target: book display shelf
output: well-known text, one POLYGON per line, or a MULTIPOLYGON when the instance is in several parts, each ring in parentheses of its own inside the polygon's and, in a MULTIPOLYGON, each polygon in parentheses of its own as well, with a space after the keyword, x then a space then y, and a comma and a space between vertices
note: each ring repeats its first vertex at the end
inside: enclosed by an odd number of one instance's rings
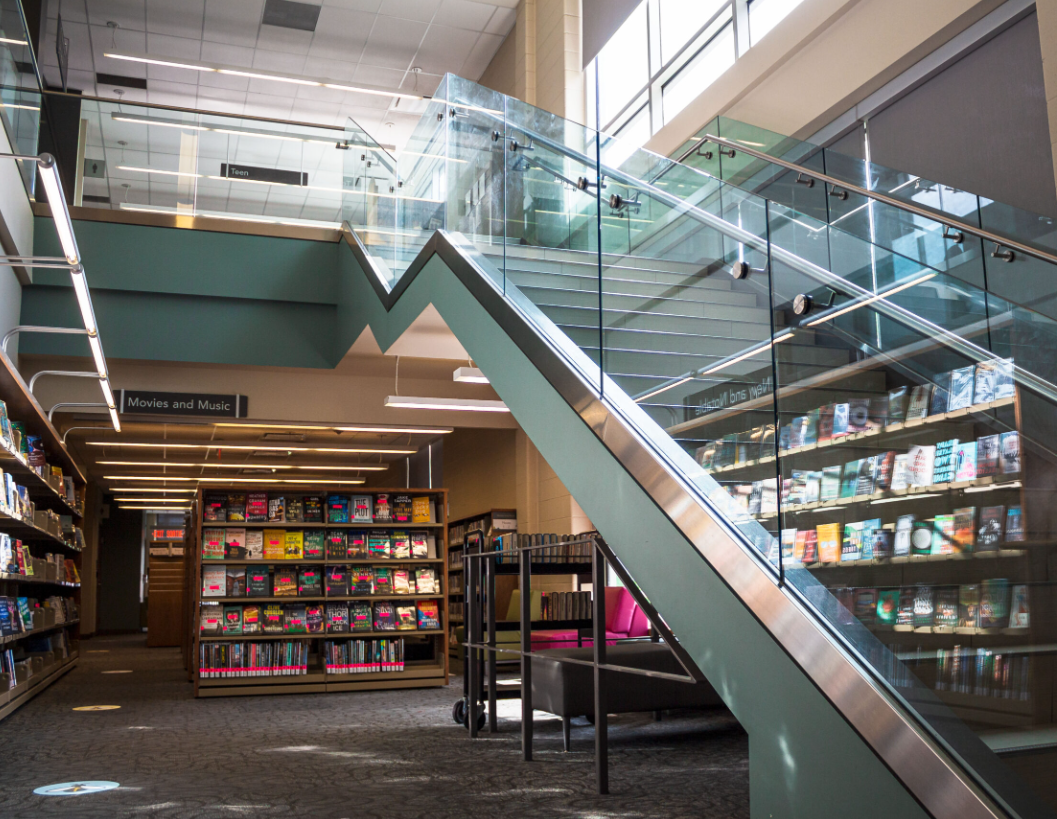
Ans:
POLYGON ((682 433, 697 436, 696 459, 726 491, 729 509, 765 557, 787 574, 807 571, 837 597, 840 622, 861 624, 892 652, 878 660, 895 685, 910 685, 913 677, 929 688, 969 725, 985 733, 1054 723, 1052 697, 1057 642, 1048 621, 1057 538, 1049 526, 1054 460, 1052 441, 1040 440, 1024 419, 1039 412, 1041 402, 1015 381, 1012 358, 972 364, 945 358, 930 346, 924 354, 880 357, 791 384, 779 391, 776 434, 774 405, 756 400, 722 408, 680 425, 682 433))
POLYGON ((493 537, 517 530, 517 509, 493 509, 485 512, 451 521, 448 525, 447 571, 452 583, 448 590, 450 634, 449 639, 450 650, 453 657, 459 656, 458 643, 454 630, 463 625, 465 616, 464 601, 463 555, 468 535, 473 532, 480 532, 490 542, 493 537))
POLYGON ((79 655, 82 530, 85 478, 10 360, 0 352, 0 718, 5 717, 75 667, 79 655))
POLYGON ((448 683, 446 535, 447 489, 374 489, 360 493, 329 491, 324 484, 318 487, 258 489, 212 487, 200 490, 197 498, 194 602, 193 678, 197 697, 278 693, 318 693, 375 689, 440 686, 448 683))

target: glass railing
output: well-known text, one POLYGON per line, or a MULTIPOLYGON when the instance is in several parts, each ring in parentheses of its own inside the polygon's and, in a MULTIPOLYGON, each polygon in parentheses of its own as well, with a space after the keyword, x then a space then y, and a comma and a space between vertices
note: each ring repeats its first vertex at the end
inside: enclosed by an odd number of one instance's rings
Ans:
POLYGON ((945 271, 1007 300, 1057 318, 1057 270, 1051 263, 1018 251, 1009 255, 1008 248, 995 248, 993 243, 947 228, 944 217, 980 228, 1051 254, 1057 251, 1057 230, 1052 217, 1033 213, 953 187, 856 158, 724 117, 713 120, 672 155, 685 157, 683 162, 736 186, 792 208, 914 260, 945 271), (808 177, 734 149, 706 142, 709 134, 736 142, 745 147, 936 213, 935 218, 923 217, 808 177))
MULTIPOLYGON (((24 155, 37 155, 41 123, 41 90, 33 53, 18 0, 0 0, 0 119, 12 153, 24 155)), ((32 196, 35 179, 35 166, 29 163, 17 163, 28 193, 32 196)))
POLYGON ((1050 667, 1057 648, 1046 626, 1052 593, 1048 566, 1057 544, 1050 515, 1057 366, 1048 359, 1057 339, 1057 322, 972 284, 951 267, 951 254, 902 253, 810 211, 767 198, 450 75, 441 84, 399 165, 390 206, 356 210, 363 234, 377 229, 393 282, 436 227, 463 234, 492 262, 497 288, 551 339, 596 390, 631 421, 774 573, 862 663, 1014 815, 1029 796, 991 750, 1045 743, 1056 728, 1048 707, 1055 689, 1050 667))

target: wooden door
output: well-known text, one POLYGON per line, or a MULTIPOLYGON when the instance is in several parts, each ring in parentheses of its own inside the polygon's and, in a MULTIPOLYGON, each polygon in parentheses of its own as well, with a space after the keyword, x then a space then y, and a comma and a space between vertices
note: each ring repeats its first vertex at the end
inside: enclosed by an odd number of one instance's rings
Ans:
POLYGON ((148 584, 148 622, 147 643, 148 647, 181 646, 181 638, 185 625, 184 620, 187 586, 183 556, 163 556, 151 555, 149 561, 148 584))

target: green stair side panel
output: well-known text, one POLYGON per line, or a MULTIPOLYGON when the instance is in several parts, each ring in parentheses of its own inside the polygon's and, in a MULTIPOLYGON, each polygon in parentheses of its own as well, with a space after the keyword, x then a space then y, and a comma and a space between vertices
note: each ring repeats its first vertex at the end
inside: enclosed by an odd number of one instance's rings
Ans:
MULTIPOLYGON (((210 297, 243 298, 324 304, 334 304, 336 242, 318 241, 79 220, 73 223, 83 263, 93 294, 104 289, 126 290, 210 297)), ((36 217, 33 252, 38 255, 63 256, 51 218, 36 217)), ((69 275, 64 271, 41 269, 34 272, 35 284, 69 284, 69 275)))
POLYGON ((928 815, 906 790, 663 513, 438 256, 434 255, 387 314, 355 260, 344 261, 339 300, 341 331, 355 337, 368 323, 383 348, 398 337, 428 304, 433 304, 511 409, 514 416, 604 536, 748 732, 750 753, 750 800, 752 816, 815 819, 845 819, 849 816, 911 819, 928 815))

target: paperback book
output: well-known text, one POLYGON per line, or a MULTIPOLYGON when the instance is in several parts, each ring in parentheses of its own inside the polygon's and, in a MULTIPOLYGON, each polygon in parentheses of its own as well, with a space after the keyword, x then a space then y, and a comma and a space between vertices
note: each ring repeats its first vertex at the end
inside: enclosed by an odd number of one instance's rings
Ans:
POLYGON ((915 628, 929 628, 934 624, 935 608, 935 591, 932 586, 920 584, 914 587, 913 608, 913 624, 915 628))
POLYGON ((955 481, 964 481, 973 480, 977 477, 976 470, 976 441, 967 442, 959 441, 955 449, 954 456, 955 481))
POLYGON ((222 566, 202 566, 202 597, 224 597, 226 592, 226 567, 222 566))
POLYGON ((306 605, 301 603, 283 604, 283 633, 307 633, 307 614, 306 605))
POLYGON ((361 601, 351 604, 349 608, 350 625, 352 632, 369 632, 373 630, 372 608, 370 602, 361 601))
POLYGON ((833 418, 832 437, 834 439, 846 436, 849 432, 849 403, 833 404, 834 413, 833 418))
POLYGON ((263 606, 261 618, 262 622, 262 629, 265 634, 281 634, 283 631, 283 608, 282 604, 267 604, 263 606))
POLYGON ((927 418, 932 389, 932 385, 918 385, 913 387, 911 391, 909 404, 906 413, 906 420, 917 420, 927 418))
POLYGON ((369 557, 367 545, 367 533, 363 530, 356 530, 348 532, 347 543, 347 557, 354 558, 364 559, 369 557))
POLYGON ((352 522, 369 523, 373 521, 373 516, 372 499, 370 495, 354 495, 351 500, 352 516, 352 522))
POLYGON ((1028 595, 1028 586, 1024 584, 1012 585, 1009 620, 1008 628, 1030 628, 1030 611, 1028 595))
POLYGON ((896 456, 894 450, 875 456, 875 491, 887 491, 891 489, 896 456))
POLYGON ((1014 376, 1014 361, 1011 357, 1007 359, 1000 359, 995 362, 995 400, 1015 397, 1016 390, 1014 376))
POLYGON ((262 633, 261 614, 259 605, 244 605, 242 611, 242 623, 244 635, 253 635, 262 633))
POLYGON ((883 589, 878 592, 876 615, 876 623, 878 626, 893 627, 896 623, 899 606, 899 589, 883 589))
POLYGON ((350 522, 349 517, 349 500, 348 496, 340 495, 330 495, 327 499, 327 521, 330 523, 344 524, 350 522))
POLYGON ((374 497, 373 507, 373 522, 383 522, 387 523, 392 521, 392 511, 390 501, 390 496, 387 494, 380 494, 374 497))
POLYGON ((245 522, 246 518, 246 496, 243 494, 229 494, 227 504, 227 522, 245 522))
POLYGON ((298 572, 297 585, 298 583, 298 596, 322 596, 322 576, 319 568, 315 567, 302 567, 298 572))
POLYGON ((817 539, 819 554, 819 563, 839 563, 841 559, 841 537, 840 524, 834 523, 817 525, 817 539))
POLYGON ((436 594, 440 593, 440 590, 435 570, 431 568, 419 568, 415 570, 415 593, 421 595, 436 594))
POLYGON ((1009 543, 1016 542, 1021 542, 1025 540, 1025 533, 1023 523, 1022 511, 1019 505, 1010 505, 1007 510, 1005 528, 1005 542, 1009 543))
POLYGON ((907 387, 903 386, 890 391, 888 395, 888 424, 893 424, 903 422, 906 417, 907 387))
POLYGON ((866 398, 860 398, 849 401, 848 406, 848 414, 847 433, 852 434, 866 431, 869 427, 869 419, 870 399, 866 398))
POLYGON ((417 524, 423 524, 432 522, 430 498, 427 496, 417 496, 412 498, 412 523, 417 524))
POLYGON ((937 514, 934 519, 931 554, 937 555, 950 554, 954 552, 954 516, 950 514, 937 514))
POLYGON ((999 463, 999 435, 983 436, 977 440, 977 462, 976 469, 977 477, 985 477, 992 476, 998 473, 999 463))
POLYGON ((906 453, 897 453, 894 459, 892 473, 892 479, 889 488, 894 491, 907 489, 911 478, 909 462, 909 455, 906 453))
POLYGON ((951 482, 954 478, 955 472, 954 452, 958 444, 958 439, 948 439, 940 442, 936 445, 933 460, 933 469, 931 483, 935 484, 951 482))
POLYGON ((227 495, 206 495, 203 500, 203 520, 206 522, 227 522, 227 495))
POLYGON ((394 605, 388 601, 379 601, 374 604, 374 629, 377 631, 394 631, 397 629, 396 620, 396 615, 394 605))
POLYGON ((412 514, 412 498, 408 495, 395 495, 392 500, 392 520, 396 523, 410 523, 412 514))
POLYGON ((246 518, 247 522, 266 522, 268 515, 268 498, 267 493, 257 492, 247 494, 247 501, 246 518))
POLYGON ((324 518, 324 507, 322 499, 317 496, 306 496, 303 500, 303 518, 305 523, 322 523, 324 518))
POLYGON ((264 538, 263 531, 259 529, 246 530, 245 542, 246 554, 246 559, 255 560, 263 559, 264 555, 264 538))
POLYGON ((397 559, 411 559, 411 547, 410 538, 406 530, 394 530, 391 534, 391 557, 397 559))
POLYGON ((263 531, 263 555, 265 560, 280 560, 285 559, 285 532, 282 530, 267 529, 263 531))
POLYGON ((997 550, 1003 538, 1005 514, 1005 509, 1004 505, 984 507, 981 511, 977 537, 977 551, 992 551, 997 550))
POLYGON ((959 588, 955 586, 941 586, 936 589, 934 627, 940 629, 952 629, 957 626, 959 617, 959 588))
POLYGON ((328 559, 346 559, 348 556, 346 534, 345 530, 329 530, 326 534, 326 550, 328 559))
POLYGON ((417 601, 416 605, 418 630, 438 630, 440 627, 440 620, 439 607, 437 601, 417 601))
POLYGON ((975 545, 975 527, 976 507, 964 507, 953 510, 954 526, 953 543, 955 552, 972 552, 975 545))
POLYGON ((948 411, 949 391, 951 373, 947 373, 941 373, 936 375, 929 407, 929 416, 939 415, 948 411))
POLYGON ((950 393, 948 403, 948 411, 953 411, 970 407, 974 402, 974 367, 970 366, 953 370, 950 375, 950 393))
POLYGON ((845 464, 840 493, 840 498, 849 498, 855 496, 860 467, 862 460, 852 460, 845 464))
POLYGON ((414 559, 425 559, 429 557, 428 538, 428 532, 421 530, 410 532, 410 537, 411 557, 414 559))
POLYGON ((986 629, 1007 627, 1009 614, 1010 583, 1005 579, 988 579, 981 582, 980 627, 986 629))
POLYGON ((368 555, 370 559, 386 559, 391 557, 391 547, 389 533, 385 530, 370 530, 367 537, 367 541, 368 555))
POLYGON ((979 584, 964 584, 959 586, 958 593, 958 628, 979 628, 980 588, 979 584))
POLYGON ((248 568, 246 580, 247 592, 247 596, 252 597, 272 597, 271 588, 270 574, 267 567, 259 567, 253 566, 248 568))
POLYGON ((326 568, 327 595, 331 597, 341 597, 349 595, 349 575, 347 567, 339 565, 334 567, 333 565, 326 568))
POLYGON ((277 597, 293 597, 297 595, 297 574, 295 570, 291 569, 275 569, 272 582, 273 588, 272 596, 277 597))
POLYGON ((203 528, 203 537, 202 556, 203 560, 219 560, 224 558, 224 529, 218 528, 203 528))
POLYGON ((285 507, 285 498, 282 496, 273 496, 267 500, 268 518, 268 522, 286 522, 285 507))
POLYGON ((995 397, 996 367, 994 362, 981 362, 976 367, 974 393, 974 402, 978 404, 993 401, 995 397))
POLYGON ((305 621, 307 633, 323 633, 325 630, 324 609, 322 604, 308 604, 305 609, 305 621))
POLYGON ((350 630, 349 617, 349 609, 347 604, 338 602, 328 602, 326 605, 326 614, 327 632, 332 633, 348 633, 350 630))
POLYGON ((323 559, 325 555, 326 539, 326 532, 322 529, 310 529, 303 532, 303 553, 305 559, 323 559))
POLYGON ((224 533, 224 557, 227 559, 246 559, 246 530, 241 528, 229 528, 222 530, 224 533))
POLYGON ((246 567, 240 567, 229 566, 226 570, 226 597, 242 597, 246 596, 246 567))
POLYGON ((284 540, 284 553, 285 559, 291 560, 304 559, 304 545, 303 532, 299 531, 292 531, 286 530, 284 540))
POLYGON ((299 523, 304 522, 304 505, 301 498, 287 498, 285 513, 287 522, 295 522, 299 523))
POLYGON ((908 463, 910 474, 910 486, 926 486, 931 483, 934 472, 934 466, 936 446, 932 445, 912 445, 908 454, 908 463))
POLYGON ((401 603, 395 604, 395 613, 397 630, 416 630, 417 626, 416 621, 416 609, 413 604, 401 603))
POLYGON ((1021 468, 1020 440, 1018 431, 1011 431, 1000 434, 1000 464, 1002 474, 1012 474, 1019 473, 1021 468))

